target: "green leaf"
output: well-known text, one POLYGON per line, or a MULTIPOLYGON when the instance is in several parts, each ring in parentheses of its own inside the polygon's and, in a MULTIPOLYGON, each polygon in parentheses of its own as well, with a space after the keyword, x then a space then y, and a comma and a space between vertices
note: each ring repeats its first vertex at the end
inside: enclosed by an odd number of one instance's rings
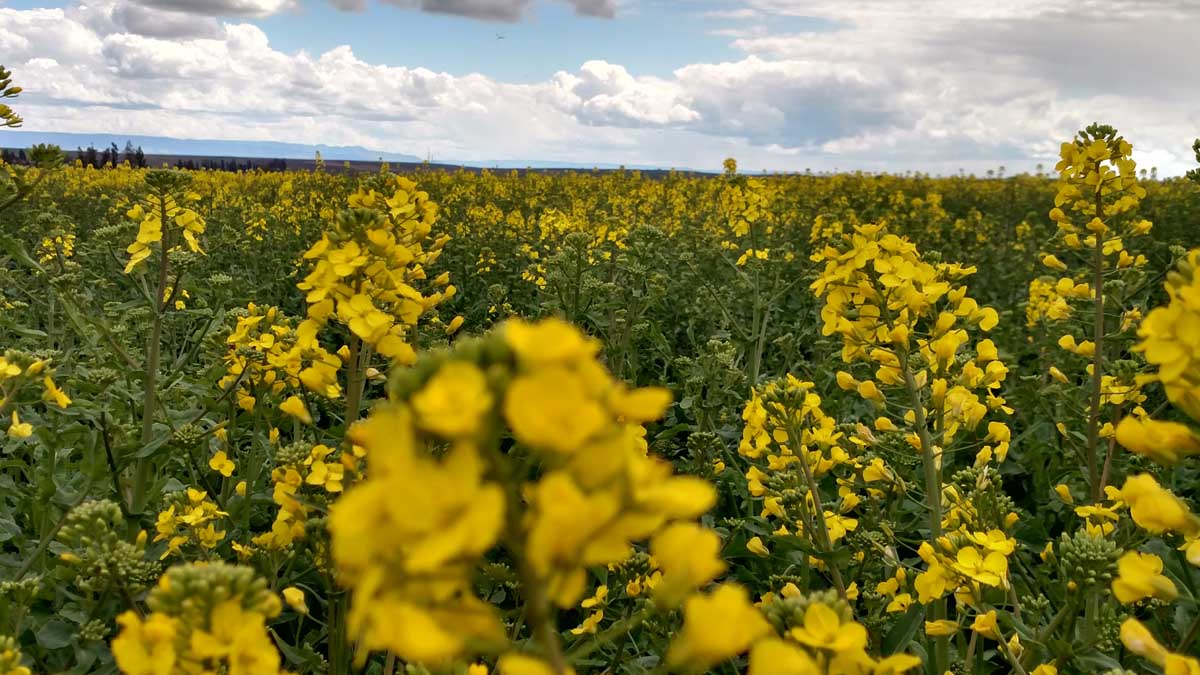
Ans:
POLYGON ((918 630, 923 624, 925 616, 925 606, 918 603, 910 606, 908 610, 886 634, 881 645, 882 655, 887 656, 903 650, 912 642, 918 630))
POLYGON ((37 642, 46 649, 54 650, 69 646, 74 642, 75 636, 73 627, 64 621, 57 619, 51 619, 40 628, 36 634, 37 642))

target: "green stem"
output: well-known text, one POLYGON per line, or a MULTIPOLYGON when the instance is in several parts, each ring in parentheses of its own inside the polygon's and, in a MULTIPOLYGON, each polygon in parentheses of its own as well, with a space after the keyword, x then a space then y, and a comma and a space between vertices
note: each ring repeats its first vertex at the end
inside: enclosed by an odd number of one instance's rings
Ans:
MULTIPOLYGON (((1104 314, 1103 266, 1104 260, 1103 248, 1104 236, 1102 232, 1096 232, 1093 262, 1094 305, 1093 312, 1093 339, 1094 349, 1092 362, 1091 393, 1091 402, 1088 418, 1088 436, 1087 459, 1091 498, 1094 503, 1100 500, 1103 488, 1100 472, 1098 454, 1099 448, 1100 410, 1102 391, 1104 329, 1105 325, 1104 314)), ((1096 218, 1103 216, 1103 202, 1101 185, 1097 185, 1095 192, 1096 218)))
MULTIPOLYGON (((169 271, 169 219, 166 209, 166 196, 159 194, 160 217, 163 230, 160 248, 156 291, 152 298, 153 318, 151 330, 147 340, 144 370, 144 391, 140 441, 143 447, 152 441, 154 414, 157 405, 157 392, 163 320, 165 316, 165 307, 162 301, 166 290, 169 271)), ((154 462, 149 456, 137 459, 130 501, 132 512, 139 513, 143 511, 154 462)))
MULTIPOLYGON (((919 438, 921 446, 926 497, 926 504, 929 511, 930 540, 936 540, 942 536, 941 489, 940 472, 928 428, 922 396, 912 371, 907 349, 899 348, 896 351, 904 377, 905 385, 910 397, 911 408, 914 414, 914 426, 919 438)), ((930 655, 933 673, 943 673, 949 665, 949 643, 948 636, 935 637, 933 650, 930 655)), ((945 620, 947 616, 947 604, 944 597, 934 601, 931 607, 934 620, 945 620)))

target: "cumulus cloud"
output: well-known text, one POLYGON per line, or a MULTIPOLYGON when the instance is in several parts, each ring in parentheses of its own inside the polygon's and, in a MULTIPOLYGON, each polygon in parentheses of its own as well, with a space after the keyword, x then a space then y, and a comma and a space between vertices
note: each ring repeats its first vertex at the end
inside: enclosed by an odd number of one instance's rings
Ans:
MULTIPOLYGON (((382 2, 399 7, 437 13, 461 16, 488 21, 511 22, 519 21, 526 13, 533 0, 381 0, 382 2)), ((581 15, 608 18, 615 16, 616 8, 616 0, 559 0, 573 6, 576 12, 581 15)), ((366 0, 328 0, 336 7, 347 10, 360 11, 366 8, 366 0)))
MULTIPOLYGON (((695 63, 652 77, 610 61, 592 60, 535 83, 511 84, 479 74, 463 76, 365 61, 348 45, 317 54, 278 51, 261 29, 250 23, 220 22, 216 14, 286 11, 286 0, 213 0, 206 14, 171 9, 185 0, 91 0, 63 9, 18 10, 0 7, 0 53, 28 94, 21 101, 27 128, 358 145, 447 159, 525 158, 715 168, 730 154, 752 168, 982 171, 1004 163, 1013 170, 1051 162, 1060 141, 1094 120, 1116 124, 1134 144, 1140 159, 1173 174, 1191 167, 1190 141, 1200 130, 1200 78, 1190 66, 1193 49, 1186 29, 1200 19, 1200 7, 1186 0, 863 0, 740 0, 706 20, 744 23, 745 33, 730 42, 745 55, 722 63, 695 63), (809 24, 773 21, 780 14, 817 19, 809 24), (778 26, 813 25, 811 30, 783 32, 778 26)), ((517 20, 536 0, 386 0, 416 10, 452 12, 496 20, 517 20)), ((575 0, 577 12, 604 14, 614 8, 612 0, 575 0)), ((366 6, 365 0, 332 0, 347 10, 366 6)))
POLYGON ((297 6, 297 0, 130 0, 135 4, 150 8, 208 16, 230 16, 263 17, 293 9, 297 6))

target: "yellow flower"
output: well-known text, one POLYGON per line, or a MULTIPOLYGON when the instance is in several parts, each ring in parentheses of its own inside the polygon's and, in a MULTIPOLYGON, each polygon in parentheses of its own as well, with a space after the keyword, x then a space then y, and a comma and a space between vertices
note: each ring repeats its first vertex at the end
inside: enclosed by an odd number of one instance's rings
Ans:
POLYGON ((309 610, 307 608, 305 595, 302 590, 293 586, 283 589, 282 594, 287 605, 300 614, 307 614, 309 610))
POLYGON ((1152 533, 1159 534, 1169 531, 1174 531, 1189 537, 1200 534, 1200 520, 1190 512, 1186 504, 1171 492, 1161 487, 1150 474, 1140 474, 1127 479, 1121 489, 1121 498, 1128 504, 1131 516, 1136 524, 1152 533))
POLYGON ((587 616, 581 625, 570 630, 573 635, 594 634, 597 632, 600 622, 604 619, 604 614, 603 610, 598 610, 587 616))
POLYGON ((215 453, 209 462, 209 467, 223 476, 227 478, 232 475, 236 467, 234 462, 227 457, 225 451, 221 450, 215 453))
POLYGON ((174 675, 176 662, 175 639, 177 631, 177 621, 160 613, 152 613, 144 622, 134 611, 128 611, 118 617, 117 621, 121 628, 119 635, 111 643, 112 652, 117 665, 125 675, 174 675))
POLYGON ((465 361, 454 360, 443 365, 421 390, 411 397, 412 405, 419 426, 449 439, 470 437, 478 433, 485 417, 493 405, 493 397, 483 372, 476 366, 465 361))
POLYGON ((1069 505, 1074 504, 1074 499, 1071 493, 1069 486, 1059 483, 1061 484, 1056 485, 1054 489, 1058 496, 1064 503, 1069 505))
POLYGON ((60 408, 65 408, 69 406, 72 401, 70 397, 57 386, 49 375, 45 375, 43 379, 43 389, 44 387, 43 399, 56 405, 60 408))
POLYGON ((1120 627, 1120 637, 1122 642, 1129 651, 1159 665, 1165 664, 1168 652, 1141 622, 1133 618, 1127 618, 1120 627))
POLYGON ((771 626, 757 609, 750 603, 745 590, 737 584, 728 583, 720 586, 709 595, 696 594, 688 598, 684 605, 682 629, 677 633, 668 651, 667 662, 674 668, 685 667, 692 670, 705 670, 718 663, 748 650, 755 641, 772 631, 771 626))
POLYGON ((515 652, 510 652, 501 656, 497 664, 497 675, 574 675, 574 668, 567 667, 565 671, 558 670, 539 658, 515 652))
POLYGON ((8 436, 15 439, 22 439, 29 438, 33 432, 33 428, 32 424, 21 421, 16 410, 14 408, 11 418, 11 423, 7 431, 8 436))
POLYGON ((599 343, 583 335, 577 328, 566 322, 556 318, 548 318, 534 323, 529 323, 518 319, 514 319, 506 323, 504 329, 505 340, 523 365, 537 367, 552 365, 567 365, 592 358, 599 349, 599 343))
POLYGON ((993 609, 985 613, 977 615, 974 620, 971 627, 973 631, 985 637, 995 640, 1001 640, 997 618, 997 614, 993 609))
POLYGON ((822 675, 825 671, 821 669, 808 653, 796 645, 777 638, 765 638, 755 643, 750 653, 748 675, 822 675))
POLYGON ((489 675, 488 667, 484 664, 478 663, 473 663, 468 666, 466 675, 489 675))
POLYGON ((576 374, 562 367, 550 367, 517 378, 509 387, 504 404, 504 414, 516 437, 521 441, 536 448, 566 454, 574 451, 606 425, 606 416, 603 409, 595 399, 589 396, 584 381, 576 374))
POLYGON ((770 555, 770 552, 762 541, 760 537, 756 536, 747 541, 746 546, 747 550, 756 555, 765 557, 770 555))
POLYGON ((465 321, 465 318, 461 315, 456 315, 447 325, 444 330, 446 335, 453 335, 461 328, 465 321))
POLYGON ((952 566, 955 571, 980 583, 990 586, 1000 586, 1006 577, 1008 567, 1005 555, 998 552, 990 552, 984 557, 977 549, 968 546, 959 550, 955 561, 952 566))
POLYGON ((630 423, 645 423, 661 418, 672 401, 672 395, 669 389, 661 387, 646 387, 628 391, 623 387, 618 387, 609 393, 608 405, 615 415, 623 421, 630 423))
POLYGON ((1172 465, 1182 457, 1200 454, 1200 438, 1186 425, 1174 422, 1158 421, 1147 418, 1125 417, 1116 427, 1116 438, 1121 445, 1134 452, 1148 457, 1161 464, 1172 465))
POLYGON ((720 558, 721 541, 716 532, 691 522, 679 522, 666 527, 652 538, 649 550, 663 574, 663 580, 655 589, 655 600, 666 606, 674 606, 688 593, 711 581, 724 572, 727 566, 720 558))
POLYGON ((1152 597, 1168 601, 1174 600, 1178 596, 1178 592, 1173 582, 1162 573, 1163 567, 1162 559, 1153 554, 1147 554, 1136 551, 1127 551, 1118 561, 1118 577, 1112 581, 1112 591, 1117 600, 1123 604, 1129 604, 1145 598, 1152 597))
POLYGON ((297 419, 306 424, 312 424, 313 420, 302 400, 299 396, 293 395, 285 400, 279 407, 280 411, 297 419))
POLYGON ((1067 265, 1060 260, 1053 254, 1048 254, 1043 256, 1041 261, 1044 266, 1061 271, 1065 271, 1068 269, 1067 265))
POLYGON ((1058 670, 1056 666, 1051 664, 1042 664, 1030 671, 1030 675, 1058 675, 1058 670))
POLYGON ((926 635, 933 637, 947 636, 956 634, 959 630, 960 626, 956 621, 948 620, 937 620, 935 621, 926 621, 924 627, 926 635))

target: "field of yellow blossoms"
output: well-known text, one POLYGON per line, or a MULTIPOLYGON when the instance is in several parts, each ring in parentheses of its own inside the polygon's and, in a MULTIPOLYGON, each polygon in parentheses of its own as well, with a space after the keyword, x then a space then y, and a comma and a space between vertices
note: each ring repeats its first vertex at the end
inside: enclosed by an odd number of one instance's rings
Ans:
MULTIPOLYGON (((0 675, 115 673, 130 675, 414 674, 515 675, 717 673, 733 675, 1200 674, 1200 425, 1200 184, 1185 178, 1157 180, 1130 159, 1136 131, 1092 125, 1061 145, 1061 159, 1046 176, 742 175, 730 159, 723 175, 608 173, 355 173, 334 167, 279 173, 80 168, 51 146, 30 149, 31 165, 0 165, 0 675)), ((19 125, 19 100, 0 106, 0 126, 19 125)), ((0 67, 0 97, 21 93, 0 67)))

